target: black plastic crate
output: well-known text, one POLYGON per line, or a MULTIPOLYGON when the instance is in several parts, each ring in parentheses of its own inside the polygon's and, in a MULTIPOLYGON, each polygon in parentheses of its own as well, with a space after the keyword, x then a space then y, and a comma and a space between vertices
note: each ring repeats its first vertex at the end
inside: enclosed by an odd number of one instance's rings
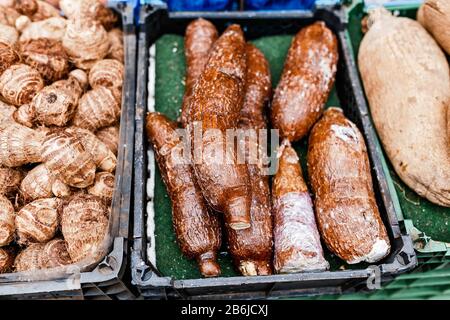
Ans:
POLYGON ((82 272, 76 267, 69 267, 61 271, 52 272, 51 270, 42 275, 36 275, 39 280, 33 281, 18 273, 0 275, 0 299, 134 299, 136 294, 130 285, 130 275, 126 273, 128 254, 128 238, 130 230, 130 220, 132 185, 132 174, 133 170, 135 115, 136 87, 136 29, 134 25, 134 8, 123 2, 118 2, 111 7, 120 15, 124 34, 125 70, 120 128, 120 140, 117 161, 115 189, 112 204, 110 234, 111 241, 109 244, 110 252, 91 272, 82 272))
POLYGON ((366 281, 375 271, 367 266, 352 270, 251 277, 224 277, 209 279, 178 280, 162 276, 150 262, 147 256, 147 249, 154 245, 151 241, 152 237, 146 234, 146 207, 147 203, 146 184, 149 175, 147 169, 148 160, 147 151, 148 146, 144 130, 144 123, 147 107, 149 90, 148 86, 149 80, 149 49, 161 35, 169 33, 183 35, 188 22, 201 16, 210 20, 222 31, 230 23, 237 23, 242 26, 247 38, 251 40, 262 36, 282 34, 295 34, 303 26, 322 19, 335 33, 339 41, 340 56, 336 84, 337 95, 346 114, 362 131, 368 146, 377 201, 391 241, 392 253, 378 265, 382 281, 389 281, 396 275, 410 270, 416 266, 417 261, 411 240, 399 225, 396 212, 387 184, 381 161, 381 151, 375 143, 376 135, 368 117, 368 112, 359 82, 354 60, 348 45, 348 38, 343 21, 343 12, 339 10, 318 9, 314 12, 307 11, 271 12, 188 12, 168 13, 165 7, 146 7, 141 8, 138 51, 137 97, 136 114, 134 210, 134 239, 131 265, 133 282, 140 290, 144 297, 157 299, 172 298, 266 298, 299 295, 309 295, 352 291, 366 281))

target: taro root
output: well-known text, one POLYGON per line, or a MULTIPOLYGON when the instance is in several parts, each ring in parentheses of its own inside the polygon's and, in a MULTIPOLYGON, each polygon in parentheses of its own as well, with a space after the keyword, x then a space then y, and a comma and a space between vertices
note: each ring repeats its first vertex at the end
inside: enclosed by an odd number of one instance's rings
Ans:
POLYGON ((45 137, 43 133, 31 129, 13 122, 0 123, 0 166, 13 167, 18 167, 27 164, 41 162, 41 148, 45 137))
POLYGON ((110 44, 110 48, 108 53, 109 54, 105 57, 109 59, 114 59, 119 61, 123 63, 124 61, 124 53, 123 34, 122 30, 116 28, 108 32, 108 37, 110 44))
POLYGON ((2 24, 0 24, 0 43, 3 43, 12 46, 16 44, 18 40, 19 36, 19 35, 17 31, 14 27, 2 24))
POLYGON ((19 12, 17 12, 17 10, 12 7, 2 6, 0 6, 0 24, 6 25, 10 26, 15 27, 16 20, 21 16, 19 12))
POLYGON ((44 82, 39 72, 27 65, 23 64, 16 64, 4 71, 0 78, 0 93, 6 102, 18 106, 25 104, 30 103, 33 98, 44 86, 44 82))
POLYGON ((61 225, 63 236, 67 243, 68 251, 73 262, 76 263, 86 259, 90 262, 98 261, 105 253, 103 249, 103 244, 108 232, 109 218, 109 210, 106 204, 98 197, 90 195, 78 195, 71 200, 68 205, 64 207, 62 215, 61 225))
POLYGON ((0 166, 0 194, 3 195, 8 195, 6 196, 12 195, 19 190, 19 187, 23 178, 23 173, 22 171, 10 168, 1 168, 0 166))
POLYGON ((24 62, 38 71, 46 82, 50 83, 62 79, 68 74, 69 70, 68 56, 66 54, 60 41, 42 38, 35 40, 29 40, 20 44, 20 52, 24 62))
POLYGON ((28 173, 20 185, 20 192, 25 201, 32 201, 45 198, 50 198, 55 196, 60 198, 62 197, 69 196, 71 193, 70 187, 69 187, 52 174, 44 164, 40 164, 28 173))
POLYGON ((15 219, 18 238, 18 243, 22 245, 32 243, 44 243, 50 241, 55 235, 59 225, 59 212, 62 201, 57 198, 49 198, 47 199, 43 199, 37 200, 27 205, 18 212, 15 219))
POLYGON ((13 241, 15 232, 15 212, 14 208, 12 204, 4 195, 0 195, 0 247, 7 246, 13 241))
POLYGON ((76 136, 68 132, 62 131, 49 134, 46 137, 42 147, 42 157, 43 161, 49 170, 59 179, 63 182, 72 187, 81 188, 86 188, 94 183, 96 167, 89 152, 86 151, 81 142, 76 136))
POLYGON ((119 126, 111 126, 98 130, 96 133, 97 138, 98 138, 109 147, 109 148, 117 157, 118 153, 119 139, 120 131, 119 126))
POLYGON ((112 201, 114 190, 115 181, 115 177, 113 174, 106 172, 101 172, 96 174, 95 182, 93 186, 88 189, 88 193, 95 196, 102 198, 109 202, 112 201))
POLYGON ((93 131, 93 132, 101 128, 113 125, 119 120, 120 114, 120 105, 117 101, 113 91, 103 87, 99 87, 89 91, 81 98, 77 109, 73 118, 73 125, 93 131))
POLYGON ((102 86, 110 88, 122 88, 124 76, 124 67, 122 63, 116 60, 110 59, 99 60, 99 61, 95 63, 89 73, 89 82, 92 88, 96 88, 102 86))
POLYGON ((11 248, 0 248, 0 274, 4 273, 8 273, 12 271, 14 263, 14 258, 15 258, 14 254, 14 250, 11 248))
POLYGON ((43 251, 45 244, 36 243, 31 245, 19 253, 15 260, 14 264, 14 268, 16 272, 34 271, 41 269, 41 255, 43 251))
POLYGON ((6 122, 13 122, 15 121, 13 116, 16 110, 16 107, 13 106, 3 102, 0 99, 0 124, 6 122))
POLYGON ((67 250, 67 244, 65 240, 59 239, 54 239, 46 244, 43 248, 40 257, 40 267, 43 269, 48 269, 60 267, 70 265, 72 261, 69 254, 67 250))
POLYGON ((60 15, 58 10, 53 6, 45 1, 37 0, 17 0, 15 8, 20 13, 28 17, 33 21, 39 21, 47 19, 53 17, 59 17, 60 15))
POLYGON ((69 20, 63 39, 63 45, 71 60, 78 68, 86 70, 91 68, 96 61, 104 58, 107 54, 109 50, 109 41, 107 33, 103 26, 93 20, 76 18, 78 19, 69 20))
POLYGON ((19 39, 22 42, 35 39, 39 39, 43 38, 61 41, 64 35, 66 30, 67 20, 63 18, 59 17, 53 17, 48 19, 40 21, 35 22, 31 22, 25 18, 21 18, 16 21, 16 28, 22 32, 22 33, 19 39))
MULTIPOLYGON (((11 66, 20 62, 20 57, 18 53, 9 45, 5 43, 1 42, 0 43, 0 75, 11 66)), ((0 35, 1 39, 2 35, 0 35)))
POLYGON ((105 7, 100 1, 96 0, 60 0, 60 6, 65 16, 71 19, 79 17, 86 19, 91 19, 96 21, 103 25, 104 29, 110 30, 117 22, 117 17, 111 9, 105 7))

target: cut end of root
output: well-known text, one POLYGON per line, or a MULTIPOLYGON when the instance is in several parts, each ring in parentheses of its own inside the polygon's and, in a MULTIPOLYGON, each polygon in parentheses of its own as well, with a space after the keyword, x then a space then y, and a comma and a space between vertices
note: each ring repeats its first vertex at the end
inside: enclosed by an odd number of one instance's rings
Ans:
POLYGON ((221 270, 219 264, 215 261, 215 257, 214 259, 199 259, 198 264, 199 264, 199 268, 202 275, 204 277, 208 278, 217 277, 221 274, 221 270))
POLYGON ((250 208, 249 201, 244 197, 238 197, 229 200, 225 211, 226 221, 229 226, 234 230, 242 230, 247 229, 251 227, 250 212, 250 208))

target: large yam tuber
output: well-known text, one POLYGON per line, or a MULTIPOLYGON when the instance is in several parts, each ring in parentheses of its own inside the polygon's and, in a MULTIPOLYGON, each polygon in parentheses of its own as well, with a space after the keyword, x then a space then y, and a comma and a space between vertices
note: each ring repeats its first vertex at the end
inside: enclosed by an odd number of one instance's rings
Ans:
POLYGON ((0 77, 0 93, 5 101, 16 106, 19 106, 30 103, 33 98, 44 86, 44 82, 38 71, 25 64, 16 64, 5 70, 0 77))
POLYGON ((76 127, 71 127, 66 129, 66 131, 76 136, 81 142, 84 148, 92 157, 92 159, 96 165, 100 170, 108 172, 112 172, 115 170, 117 163, 117 158, 108 147, 108 146, 98 139, 95 134, 88 130, 76 127))
POLYGON ((41 257, 45 244, 38 243, 34 243, 29 246, 19 253, 15 259, 14 266, 15 271, 18 272, 35 271, 41 269, 41 257))
POLYGON ((106 57, 106 58, 110 59, 114 59, 123 63, 125 58, 124 55, 124 49, 123 38, 124 36, 122 30, 116 28, 108 32, 108 37, 110 44, 110 48, 106 57))
POLYGON ((216 42, 207 65, 194 88, 194 92, 190 100, 191 120, 189 127, 192 145, 192 156, 197 180, 207 201, 217 211, 224 213, 226 223, 235 230, 250 228, 250 213, 251 195, 247 168, 246 164, 238 164, 236 150, 226 142, 226 129, 235 129, 238 122, 244 98, 245 90, 246 62, 245 41, 243 33, 238 25, 231 25, 216 42))
MULTIPOLYGON (((269 181, 269 176, 263 173, 262 163, 265 155, 259 141, 251 140, 249 141, 241 140, 242 146, 248 166, 252 199, 250 211, 251 217, 251 228, 244 230, 234 230, 228 227, 228 245, 235 264, 244 276, 268 275, 272 273, 273 235, 273 230, 269 181), (256 149, 255 155, 251 153, 256 149)), ((267 123, 265 115, 265 108, 270 98, 272 85, 269 65, 262 52, 252 45, 247 44, 246 50, 247 54, 247 70, 246 93, 243 107, 240 114, 238 128, 244 130, 250 138, 257 139, 260 134, 260 129, 267 129, 267 123)))
POLYGON ((68 251, 73 262, 75 263, 86 260, 89 262, 97 262, 105 254, 103 244, 108 234, 109 218, 109 209, 100 198, 90 195, 80 195, 73 198, 68 205, 64 207, 61 223, 62 232, 67 244, 68 251))
POLYGON ((10 248, 0 248, 0 274, 12 272, 13 268, 15 256, 14 255, 14 250, 10 248))
POLYGON ((10 46, 14 46, 17 42, 18 41, 19 35, 17 31, 14 27, 2 24, 0 24, 0 43, 2 43, 6 44, 10 46))
POLYGON ((84 94, 79 103, 79 105, 75 113, 73 120, 73 125, 82 128, 87 129, 93 132, 101 128, 113 125, 119 120, 121 108, 112 91, 104 87, 98 87, 98 88, 91 90, 84 94))
POLYGON ((290 273, 320 271, 326 271, 329 267, 329 263, 325 260, 313 208, 313 204, 304 178, 297 153, 291 146, 288 140, 285 140, 278 153, 279 162, 278 166, 278 170, 273 183, 274 234, 275 243, 274 266, 277 273, 290 273))
POLYGON ((13 122, 5 122, 0 124, 0 166, 13 167, 18 167, 26 164, 42 162, 41 152, 42 144, 45 137, 42 133, 13 122))
POLYGON ((93 20, 78 18, 69 21, 62 41, 63 45, 71 60, 78 68, 86 70, 91 68, 96 61, 104 58, 108 54, 109 48, 109 41, 107 33, 103 27, 93 20))
POLYGON ((124 67, 122 63, 116 60, 110 59, 99 60, 99 61, 95 63, 89 73, 89 82, 91 87, 95 89, 96 88, 102 86, 109 88, 116 88, 121 90, 123 84, 124 74, 124 67))
POLYGON ((20 191, 22 196, 26 202, 46 198, 56 197, 60 198, 65 197, 70 195, 71 193, 70 187, 65 184, 54 176, 48 169, 45 164, 41 164, 36 167, 27 174, 20 185, 20 191))
POLYGON ((99 138, 103 143, 107 145, 112 152, 117 156, 118 152, 119 142, 120 131, 119 126, 111 126, 98 130, 96 133, 97 138, 99 138))
POLYGON ((429 31, 441 47, 450 55, 450 2, 447 0, 426 0, 422 5, 420 11, 422 17, 418 17, 419 22, 429 31))
POLYGON ((0 194, 8 196, 13 195, 19 190, 19 187, 24 176, 23 172, 19 170, 8 168, 4 168, 0 167, 0 194))
POLYGON ((42 21, 32 22, 28 21, 25 19, 17 19, 16 24, 17 29, 21 30, 22 32, 19 39, 22 43, 23 42, 31 40, 35 40, 44 38, 59 41, 61 41, 66 31, 67 21, 66 19, 59 17, 53 17, 42 21))
POLYGON ((447 115, 450 99, 450 71, 446 57, 434 40, 418 22, 408 18, 393 17, 389 12, 380 8, 369 13, 369 29, 361 44, 358 62, 373 120, 386 152, 397 173, 406 184, 420 195, 439 205, 450 207, 450 138, 447 133, 447 115))
POLYGON ((184 148, 184 143, 176 131, 176 124, 170 121, 163 115, 156 113, 149 113, 146 120, 146 129, 148 137, 156 153, 158 164, 172 202, 172 220, 178 243, 183 254, 189 258, 196 259, 201 273, 205 277, 214 277, 220 275, 220 267, 217 261, 217 252, 220 248, 221 242, 221 230, 218 218, 214 213, 210 211, 196 183, 192 166, 181 158, 184 148))
POLYGON ((15 223, 15 212, 14 208, 12 204, 4 195, 0 195, 0 248, 8 245, 14 240, 15 230, 16 230, 15 223))
POLYGON ((38 71, 46 82, 53 82, 63 78, 69 73, 69 67, 68 58, 60 41, 42 38, 35 40, 30 40, 20 43, 20 52, 24 62, 38 71))
POLYGON ((315 205, 318 224, 321 234, 328 248, 340 258, 350 264, 356 264, 362 262, 374 263, 379 261, 390 253, 390 242, 379 212, 373 189, 372 179, 367 151, 364 139, 357 127, 345 117, 342 110, 337 108, 330 108, 324 114, 322 118, 314 127, 309 138, 308 161, 308 170, 313 191, 315 195, 315 205))
POLYGON ((69 254, 67 248, 67 244, 65 240, 59 239, 55 239, 45 244, 40 255, 40 267, 43 269, 48 269, 61 267, 72 264, 72 261, 69 254))
POLYGON ((208 60, 210 51, 218 37, 218 31, 212 23, 204 19, 200 18, 189 24, 186 30, 185 40, 186 72, 186 82, 180 121, 185 128, 189 122, 190 112, 190 105, 189 100, 192 95, 194 86, 203 71, 208 60))
POLYGON ((300 140, 306 136, 316 121, 320 118, 334 83, 337 70, 338 54, 338 45, 336 37, 331 30, 326 27, 325 23, 320 21, 302 29, 293 40, 286 59, 282 76, 274 95, 271 114, 272 123, 275 128, 280 130, 280 135, 292 142, 300 140))
POLYGON ((0 41, 0 75, 6 70, 12 66, 12 65, 17 64, 20 62, 20 57, 18 53, 9 45, 5 43, 1 42, 1 38, 0 41))
POLYGON ((78 188, 85 188, 93 184, 95 177, 96 166, 92 159, 91 155, 86 151, 81 142, 75 135, 63 131, 49 134, 45 138, 42 148, 42 158, 50 172, 63 182, 70 186, 78 188))
POLYGON ((60 6, 65 16, 71 19, 81 17, 84 19, 91 19, 96 21, 103 25, 107 30, 111 29, 117 22, 117 17, 112 10, 104 6, 102 2, 98 0, 60 0, 60 6))
POLYGON ((89 194, 99 197, 110 203, 112 200, 114 192, 115 181, 115 177, 113 174, 106 172, 100 172, 96 174, 95 181, 94 185, 87 189, 89 194))
POLYGON ((50 198, 48 199, 43 199, 37 200, 27 205, 18 212, 15 219, 19 244, 24 245, 31 243, 44 243, 49 241, 54 237, 59 226, 59 213, 62 204, 62 200, 55 198, 50 198))

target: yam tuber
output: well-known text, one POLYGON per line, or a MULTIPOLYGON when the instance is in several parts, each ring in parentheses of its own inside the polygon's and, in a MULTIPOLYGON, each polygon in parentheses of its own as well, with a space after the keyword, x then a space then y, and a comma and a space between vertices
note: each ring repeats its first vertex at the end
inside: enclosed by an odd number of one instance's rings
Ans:
POLYGON ((43 199, 37 200, 23 207, 17 214, 15 220, 18 238, 17 242, 22 245, 26 245, 30 243, 44 243, 49 241, 54 237, 59 226, 59 213, 62 204, 62 200, 55 198, 49 198, 47 199, 43 199))
POLYGON ((10 46, 14 46, 17 42, 19 37, 19 33, 17 31, 14 27, 2 24, 0 24, 0 43, 2 43, 6 44, 10 46))
POLYGON ((194 88, 189 108, 191 111, 189 128, 192 146, 192 155, 197 181, 201 188, 204 196, 214 210, 224 213, 226 223, 235 230, 250 228, 250 214, 251 196, 247 166, 243 164, 238 164, 236 150, 225 142, 227 129, 235 129, 238 122, 244 98, 245 90, 246 64, 245 39, 242 31, 238 25, 231 25, 216 42, 213 49, 207 66, 203 72, 194 88))
POLYGON ((38 71, 25 64, 16 64, 5 70, 0 77, 0 93, 6 102, 18 106, 30 103, 33 98, 44 86, 44 82, 38 71))
POLYGON ((101 199, 95 196, 89 195, 80 195, 75 197, 64 207, 62 216, 61 225, 63 236, 67 243, 68 251, 73 262, 75 263, 89 259, 90 262, 95 262, 102 258, 105 254, 103 246, 108 233, 109 221, 109 209, 101 199))
POLYGON ((91 90, 84 94, 80 101, 77 109, 73 118, 73 125, 82 128, 87 129, 94 132, 101 128, 113 125, 119 120, 120 114, 120 105, 117 101, 112 91, 104 87, 98 87, 98 88, 91 90))
POLYGON ((387 232, 380 215, 373 188, 371 169, 364 138, 356 125, 344 116, 342 109, 336 108, 329 108, 311 132, 308 145, 308 171, 312 188, 315 198, 316 217, 320 233, 330 251, 349 264, 356 264, 361 262, 376 263, 388 255, 390 251, 390 242, 387 232))
POLYGON ((115 177, 113 174, 106 172, 101 172, 96 174, 95 182, 94 185, 88 188, 88 193, 95 196, 99 197, 105 200, 109 203, 111 202, 113 197, 114 191, 115 181, 115 177))
POLYGON ((10 201, 3 195, 0 195, 0 248, 8 245, 14 240, 15 230, 16 230, 15 223, 15 212, 14 207, 10 201))
POLYGON ((1 168, 0 166, 0 194, 8 196, 13 195, 19 190, 19 187, 24 176, 22 171, 10 168, 1 168))
POLYGON ((123 63, 125 58, 124 53, 124 49, 123 38, 124 36, 122 30, 115 28, 108 32, 108 37, 110 44, 110 48, 106 58, 110 59, 114 59, 123 63))
POLYGON ((89 73, 89 80, 90 86, 94 89, 98 87, 103 86, 109 88, 114 88, 121 89, 123 84, 124 72, 124 67, 122 63, 116 60, 110 59, 99 60, 99 61, 95 63, 89 73))
POLYGON ((15 9, 20 13, 28 17, 33 21, 39 21, 47 19, 53 17, 59 17, 60 15, 58 10, 53 6, 45 1, 39 0, 16 0, 15 9))
MULTIPOLYGON (((6 70, 12 66, 12 65, 17 64, 20 62, 20 57, 19 55, 10 45, 3 42, 2 42, 0 38, 0 75, 6 70)), ((1 34, 0 37, 1 39, 1 34)))
POLYGON ((450 55, 450 30, 449 32, 450 24, 450 2, 447 0, 426 0, 422 5, 420 10, 421 16, 418 17, 419 22, 429 31, 441 47, 450 55))
POLYGON ((40 38, 42 39, 30 40, 20 43, 20 52, 24 62, 38 71, 46 82, 50 83, 62 79, 68 74, 69 70, 68 56, 67 56, 61 43, 56 40, 40 38))
POLYGON ((103 5, 101 1, 95 0, 60 0, 60 6, 65 16, 70 19, 74 19, 78 17, 81 17, 85 19, 91 19, 96 21, 103 25, 107 30, 111 29, 117 22, 117 17, 111 9, 107 8, 103 5))
POLYGON ((64 131, 48 134, 45 138, 42 148, 42 157, 43 161, 49 170, 60 180, 70 186, 78 188, 86 188, 94 183, 96 167, 89 152, 86 151, 81 142, 75 135, 64 131))
POLYGON ((181 250, 186 257, 197 260, 201 274, 206 277, 215 277, 220 275, 220 267, 217 261, 217 253, 221 245, 221 229, 219 220, 216 214, 209 209, 196 182, 192 166, 188 163, 183 163, 180 157, 184 148, 184 143, 176 131, 177 125, 170 121, 164 116, 158 113, 149 113, 146 119, 146 129, 147 135, 155 151, 158 165, 172 202, 172 220, 178 243, 181 250))
POLYGON ((0 274, 12 272, 13 268, 15 256, 14 255, 14 250, 10 248, 0 248, 0 274))
POLYGON ((41 154, 42 146, 45 136, 44 134, 13 122, 0 123, 0 166, 13 167, 18 167, 26 164, 42 162, 41 154))
POLYGON ((20 191, 22 196, 26 202, 32 201, 45 198, 57 197, 60 198, 65 197, 70 195, 71 193, 70 187, 65 184, 54 176, 48 169, 45 164, 40 164, 28 173, 20 185, 20 191))
POLYGON ((16 28, 22 31, 19 40, 23 42, 30 40, 35 40, 43 38, 52 40, 61 41, 65 35, 67 24, 67 20, 63 18, 59 17, 53 17, 45 20, 34 22, 27 21, 26 19, 21 19, 16 21, 16 28))
POLYGON ((438 205, 450 207, 450 138, 447 133, 447 115, 450 98, 450 71, 446 56, 434 40, 418 22, 408 18, 394 17, 386 10, 380 8, 369 12, 369 30, 361 42, 358 59, 358 63, 374 123, 387 154, 396 172, 407 185, 421 196, 438 205))
POLYGON ((39 243, 34 243, 20 252, 17 256, 14 263, 14 268, 16 272, 36 271, 41 269, 41 257, 45 244, 39 243))
POLYGON ((86 70, 91 68, 96 61, 104 58, 108 53, 110 44, 107 33, 103 27, 94 20, 78 18, 73 20, 69 20, 62 42, 64 47, 70 58, 70 61, 74 63, 78 68, 86 70))
POLYGON ((119 126, 110 126, 96 131, 96 135, 102 142, 106 144, 111 151, 117 156, 118 155, 119 139, 120 131, 119 126))
POLYGON ((72 261, 68 252, 67 247, 67 243, 62 239, 55 239, 45 244, 40 255, 40 265, 41 269, 49 269, 54 268, 61 267, 72 264, 72 261))
POLYGON ((78 138, 81 142, 84 148, 92 157, 92 159, 98 168, 103 171, 109 172, 113 172, 116 167, 117 161, 116 157, 108 147, 108 146, 98 139, 95 134, 88 130, 76 127, 70 127, 65 130, 78 138))
POLYGON ((280 136, 294 142, 304 138, 321 115, 333 86, 337 70, 338 54, 338 44, 336 36, 323 22, 319 21, 300 30, 293 40, 286 59, 281 80, 275 92, 272 105, 271 117, 274 128, 280 130, 280 136))

